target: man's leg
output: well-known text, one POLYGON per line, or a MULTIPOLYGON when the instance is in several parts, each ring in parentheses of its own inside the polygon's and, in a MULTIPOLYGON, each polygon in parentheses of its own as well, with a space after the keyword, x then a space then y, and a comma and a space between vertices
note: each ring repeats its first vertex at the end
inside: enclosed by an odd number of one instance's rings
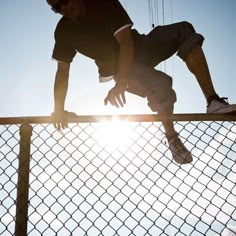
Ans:
POLYGON ((236 111, 236 105, 230 105, 226 102, 224 98, 220 98, 217 94, 214 88, 206 59, 203 51, 200 45, 198 44, 197 44, 190 50, 184 59, 189 70, 194 74, 203 93, 206 99, 208 107, 207 110, 208 113, 226 113, 236 111))
MULTIPOLYGON (((175 131, 173 121, 163 120, 162 123, 165 130, 165 134, 168 141, 169 147, 172 154, 173 158, 177 163, 182 164, 186 164, 191 163, 193 159, 191 154, 184 145, 179 137, 179 134, 175 131)), ((168 110, 159 112, 160 115, 168 115, 166 116, 173 114, 173 108, 172 110, 171 107, 169 112, 168 110)))
POLYGON ((210 74, 206 60, 204 53, 200 45, 196 44, 187 55, 185 59, 186 64, 188 68, 195 76, 206 99, 207 99, 213 96, 216 96, 216 93, 212 83, 210 74))
MULTIPOLYGON (((133 69, 131 81, 130 79, 129 83, 129 87, 127 91, 145 98, 147 98, 149 106, 153 112, 158 112, 159 114, 168 116, 173 114, 173 109, 176 98, 175 92, 172 88, 172 78, 166 74, 162 72, 141 64, 135 64, 133 69)), ((175 131, 173 122, 167 119, 162 121, 165 132, 166 137, 168 141, 170 150, 174 159, 177 163, 184 164, 192 162, 192 157, 191 153, 187 150, 179 138, 177 132, 175 131)))
POLYGON ((177 52, 177 55, 185 61, 189 69, 195 76, 207 101, 207 113, 225 113, 232 112, 236 111, 236 104, 232 105, 229 105, 225 98, 220 98, 217 94, 214 88, 211 78, 207 63, 205 56, 201 47, 205 38, 201 34, 196 33, 194 27, 190 23, 186 22, 180 22, 174 24, 163 26, 157 27, 153 30, 146 36, 142 50, 143 50, 140 54, 141 61, 153 67, 165 60, 177 52))

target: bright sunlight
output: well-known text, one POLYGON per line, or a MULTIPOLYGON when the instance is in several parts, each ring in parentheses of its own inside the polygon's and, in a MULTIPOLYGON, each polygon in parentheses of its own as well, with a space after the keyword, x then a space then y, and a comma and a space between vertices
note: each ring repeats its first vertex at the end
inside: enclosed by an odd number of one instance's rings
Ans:
POLYGON ((119 149, 122 148, 129 149, 130 145, 133 143, 131 137, 133 130, 129 122, 124 121, 126 120, 121 120, 118 118, 112 118, 112 120, 110 121, 103 121, 101 126, 99 130, 100 138, 97 142, 106 149, 106 151, 110 152, 119 147, 119 149))

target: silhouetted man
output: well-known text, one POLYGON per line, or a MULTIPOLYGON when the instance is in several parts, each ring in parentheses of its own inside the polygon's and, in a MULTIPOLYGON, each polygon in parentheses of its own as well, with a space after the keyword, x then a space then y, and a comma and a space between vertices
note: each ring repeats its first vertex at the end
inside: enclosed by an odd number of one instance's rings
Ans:
MULTIPOLYGON (((159 26, 155 28, 147 35, 140 35, 137 30, 131 28, 134 24, 118 0, 46 0, 55 13, 59 13, 63 16, 60 20, 55 31, 55 44, 52 57, 58 61, 54 91, 55 102, 54 115, 57 129, 66 128, 64 104, 67 92, 69 76, 70 64, 77 52, 78 52, 94 60, 98 68, 99 76, 101 82, 114 79, 116 82, 115 86, 109 91, 104 104, 110 103, 114 106, 121 107, 126 103, 125 94, 126 91, 148 99, 148 105, 152 111, 164 115, 169 115, 173 113, 173 109, 176 99, 176 95, 172 87, 172 78, 163 72, 154 69, 159 63, 167 59, 176 53, 186 64, 189 69, 195 76, 207 101, 207 113, 228 113, 236 110, 236 105, 229 105, 225 98, 220 98, 215 91, 213 86, 205 57, 201 47, 204 40, 203 36, 195 32, 193 26, 187 22, 182 22, 165 26, 159 26)), ((183 144, 174 128, 173 122, 168 121, 163 121, 163 123, 170 150, 175 161, 182 164, 192 162, 192 155, 183 144)))

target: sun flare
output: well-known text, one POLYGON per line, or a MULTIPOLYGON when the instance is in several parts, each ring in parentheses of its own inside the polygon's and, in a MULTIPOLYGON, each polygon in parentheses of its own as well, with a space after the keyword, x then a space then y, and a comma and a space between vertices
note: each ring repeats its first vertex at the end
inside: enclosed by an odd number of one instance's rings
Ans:
POLYGON ((114 118, 110 121, 106 121, 102 122, 102 126, 100 130, 101 139, 99 141, 100 145, 101 145, 106 148, 107 152, 109 149, 110 151, 116 148, 121 147, 127 147, 127 148, 131 145, 132 141, 130 136, 132 131, 132 127, 128 124, 130 123, 123 120, 118 119, 120 118, 114 118))

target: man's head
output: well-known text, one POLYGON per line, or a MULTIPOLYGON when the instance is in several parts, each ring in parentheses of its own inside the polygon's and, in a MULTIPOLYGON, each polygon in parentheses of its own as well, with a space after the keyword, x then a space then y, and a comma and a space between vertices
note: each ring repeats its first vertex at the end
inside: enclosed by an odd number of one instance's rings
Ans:
POLYGON ((79 22, 79 19, 84 12, 84 6, 82 2, 82 0, 47 0, 47 3, 51 6, 52 10, 56 13, 60 13, 62 15, 71 19, 77 23, 79 22))

